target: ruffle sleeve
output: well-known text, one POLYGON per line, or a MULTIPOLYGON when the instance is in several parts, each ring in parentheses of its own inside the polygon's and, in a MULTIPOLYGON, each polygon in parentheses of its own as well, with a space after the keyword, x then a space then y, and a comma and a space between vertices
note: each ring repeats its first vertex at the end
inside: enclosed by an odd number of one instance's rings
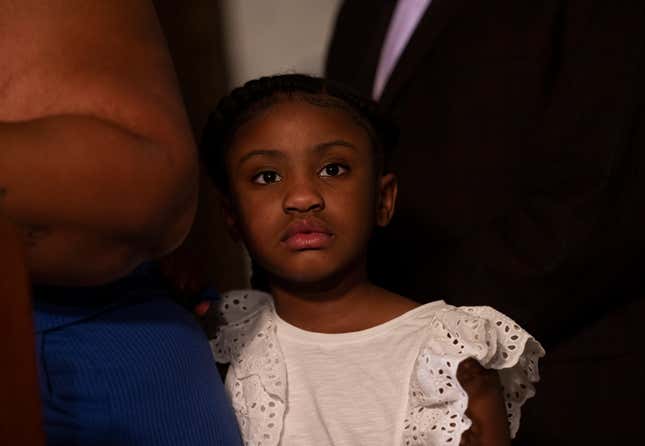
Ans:
POLYGON ((408 401, 408 410, 403 429, 403 445, 459 445, 462 433, 470 427, 471 422, 465 414, 468 404, 468 396, 457 380, 457 368, 462 361, 468 358, 475 358, 484 367, 498 370, 503 388, 511 438, 515 436, 519 426, 521 405, 536 393, 533 384, 539 380, 537 361, 545 352, 538 342, 508 317, 489 307, 449 307, 436 312, 431 321, 412 373, 408 401))
POLYGON ((272 309, 272 299, 268 294, 251 290, 236 290, 222 295, 216 309, 217 315, 222 321, 211 343, 211 348, 217 362, 230 363, 226 386, 245 444, 254 445, 274 446, 278 444, 282 429, 286 403, 286 366, 276 338, 276 327, 272 309))

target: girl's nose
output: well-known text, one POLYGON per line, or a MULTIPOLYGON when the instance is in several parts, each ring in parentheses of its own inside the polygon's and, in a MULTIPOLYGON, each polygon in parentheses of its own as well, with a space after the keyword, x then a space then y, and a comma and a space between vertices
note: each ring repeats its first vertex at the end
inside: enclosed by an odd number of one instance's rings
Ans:
POLYGON ((293 184, 289 188, 284 198, 283 207, 285 212, 290 213, 300 213, 324 210, 324 199, 314 184, 306 181, 300 181, 293 184))

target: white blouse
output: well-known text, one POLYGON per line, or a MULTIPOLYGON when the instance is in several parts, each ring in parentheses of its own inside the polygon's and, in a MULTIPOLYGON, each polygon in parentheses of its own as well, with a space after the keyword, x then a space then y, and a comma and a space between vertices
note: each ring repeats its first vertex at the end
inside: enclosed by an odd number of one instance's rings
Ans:
POLYGON ((475 358, 485 367, 498 370, 503 387, 511 434, 515 435, 519 426, 520 408, 534 393, 533 383, 539 380, 537 361, 545 352, 532 337, 507 317, 489 307, 456 307, 437 301, 416 308, 390 321, 369 329, 351 333, 329 334, 308 332, 288 324, 276 314, 271 295, 251 290, 241 290, 224 294, 218 304, 219 314, 224 320, 211 344, 217 362, 230 362, 226 385, 246 445, 335 445, 458 445, 462 434, 472 424, 465 414, 469 398, 456 379, 457 366, 466 358, 475 358))

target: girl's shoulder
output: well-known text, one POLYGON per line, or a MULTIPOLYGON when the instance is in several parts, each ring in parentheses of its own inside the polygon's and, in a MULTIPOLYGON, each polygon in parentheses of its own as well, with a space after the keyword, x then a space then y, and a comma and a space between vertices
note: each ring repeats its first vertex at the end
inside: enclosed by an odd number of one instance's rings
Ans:
POLYGON ((271 295, 262 291, 251 289, 240 289, 223 292, 213 308, 220 321, 226 324, 233 324, 247 318, 257 316, 257 313, 273 308, 273 299, 271 295))
POLYGON ((215 325, 215 335, 211 342, 211 347, 216 361, 222 363, 230 363, 245 348, 250 344, 253 339, 265 337, 274 325, 273 317, 274 309, 273 300, 270 294, 261 291, 248 289, 230 291, 222 294, 210 311, 209 318, 209 324, 215 325))
POLYGON ((434 433, 433 426, 445 427, 435 434, 441 436, 449 432, 454 434, 463 432, 471 425, 465 413, 469 398, 457 379, 457 369, 462 362, 469 358, 476 359, 484 368, 498 370, 503 391, 511 435, 515 435, 519 426, 521 406, 535 394, 534 383, 539 382, 538 361, 545 353, 540 344, 518 324, 506 315, 488 306, 456 307, 440 301, 438 304, 429 304, 426 311, 423 306, 417 309, 418 318, 424 322, 423 333, 424 339, 415 362, 410 382, 410 393, 406 429, 412 435, 419 431, 434 433))
POLYGON ((215 360, 222 363, 230 363, 227 375, 226 384, 242 435, 246 442, 256 444, 276 445, 281 431, 287 398, 286 390, 287 384, 286 368, 276 335, 276 326, 275 311, 272 298, 269 294, 255 290, 237 290, 222 294, 214 310, 219 321, 211 347, 215 360))
POLYGON ((426 330, 428 334, 427 346, 446 353, 475 358, 487 368, 501 369, 517 363, 521 355, 527 351, 538 353, 543 357, 544 351, 538 342, 516 322, 509 317, 489 306, 467 306, 457 307, 447 304, 442 301, 438 301, 422 315, 427 323, 426 330))

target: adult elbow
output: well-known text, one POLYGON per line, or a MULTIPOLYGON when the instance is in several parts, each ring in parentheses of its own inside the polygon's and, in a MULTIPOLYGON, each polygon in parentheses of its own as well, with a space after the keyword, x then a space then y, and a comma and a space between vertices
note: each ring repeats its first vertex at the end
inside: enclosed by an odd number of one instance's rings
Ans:
POLYGON ((147 173, 150 177, 146 182, 149 186, 139 196, 133 204, 138 211, 132 213, 135 217, 131 226, 134 237, 133 249, 140 250, 138 254, 147 259, 154 259, 170 252, 180 245, 186 237, 192 225, 196 211, 198 196, 199 170, 194 150, 191 145, 190 150, 184 150, 182 156, 165 156, 158 167, 148 166, 147 173))

